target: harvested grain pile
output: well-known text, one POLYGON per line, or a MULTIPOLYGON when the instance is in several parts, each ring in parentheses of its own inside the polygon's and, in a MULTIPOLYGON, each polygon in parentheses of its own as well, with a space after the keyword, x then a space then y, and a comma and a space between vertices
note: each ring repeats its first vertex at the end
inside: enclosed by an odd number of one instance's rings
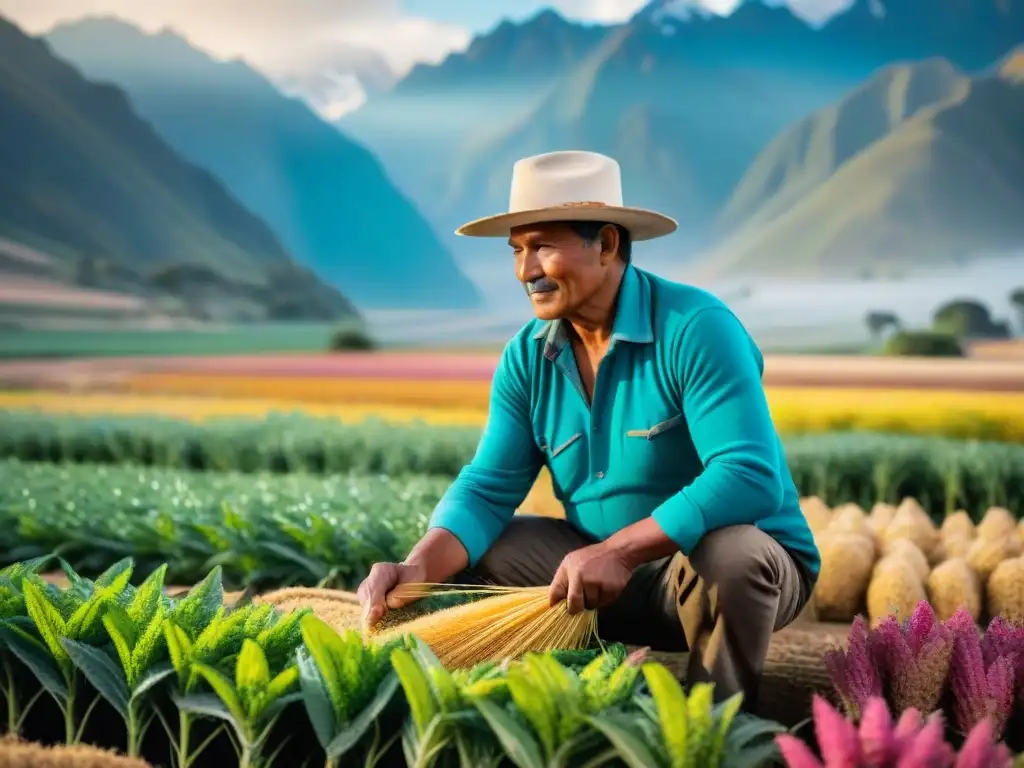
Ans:
POLYGON ((945 518, 940 528, 940 535, 944 540, 951 536, 970 540, 976 536, 976 525, 966 511, 962 510, 958 510, 945 518))
POLYGON ((22 741, 10 736, 5 736, 0 742, 0 768, 153 768, 150 764, 140 759, 128 757, 87 745, 45 747, 41 745, 22 741))
POLYGON ((829 532, 858 534, 874 540, 876 533, 869 524, 868 516, 858 504, 848 503, 835 508, 832 513, 832 518, 827 530, 829 532))
POLYGON ((876 555, 875 545, 872 539, 864 535, 829 531, 819 543, 821 562, 820 572, 813 596, 816 616, 820 621, 849 622, 862 609, 876 555))
POLYGON ((832 511, 819 497, 814 496, 800 498, 800 503, 801 509, 805 517, 812 532, 816 538, 822 534, 828 527, 832 518, 832 511))
POLYGON ((966 555, 967 562, 977 574, 984 584, 989 577, 999 564, 1006 560, 1017 557, 1021 554, 1021 542, 1015 535, 1009 536, 1005 534, 998 538, 988 538, 979 536, 970 546, 966 555))
POLYGON ((893 542, 902 539, 906 539, 914 543, 933 564, 937 548, 941 541, 938 530, 930 517, 917 501, 908 497, 900 503, 891 521, 881 535, 881 547, 884 554, 888 553, 893 542))
POLYGON ((867 593, 867 603, 868 615, 872 625, 876 626, 888 615, 894 614, 901 620, 910 616, 919 602, 927 599, 923 581, 911 560, 894 552, 881 558, 873 569, 867 593))
POLYGON ((888 546, 887 556, 899 557, 911 565, 915 572, 922 581, 927 580, 931 569, 927 559, 918 546, 908 539, 895 539, 888 546))
POLYGON ((946 559, 961 558, 966 559, 968 553, 971 547, 974 542, 974 538, 954 533, 950 533, 943 538, 942 545, 946 559))
POLYGON ((1007 509, 1000 507, 990 507, 977 526, 976 536, 980 539, 995 540, 1010 537, 1017 538, 1017 521, 1007 509))
POLYGON ((986 591, 988 610, 991 616, 1000 616, 1011 623, 1024 624, 1024 557, 1018 557, 1001 562, 992 572, 986 586, 986 591))
POLYGON ((963 557, 953 557, 935 567, 928 576, 927 585, 929 601, 939 619, 944 621, 950 618, 961 606, 965 607, 976 622, 980 620, 982 612, 982 588, 979 578, 963 557))
POLYGON ((887 503, 877 502, 873 507, 868 517, 868 523, 871 528, 877 537, 881 536, 882 532, 888 527, 896 513, 896 507, 887 503))
POLYGON ((273 605, 281 611, 286 612, 301 608, 309 608, 320 618, 337 631, 342 632, 349 629, 358 629, 360 621, 360 607, 358 598, 354 593, 337 590, 315 588, 293 587, 276 590, 254 598, 253 602, 273 605))

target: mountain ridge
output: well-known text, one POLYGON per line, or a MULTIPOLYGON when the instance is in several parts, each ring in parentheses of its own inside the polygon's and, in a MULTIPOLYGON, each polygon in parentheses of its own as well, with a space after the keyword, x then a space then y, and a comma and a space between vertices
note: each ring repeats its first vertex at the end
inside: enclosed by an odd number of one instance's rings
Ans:
POLYGON ((300 260, 336 284, 345 285, 356 304, 367 309, 396 308, 474 307, 480 302, 476 288, 454 263, 447 248, 409 200, 393 186, 384 168, 371 152, 320 118, 302 99, 283 95, 267 78, 239 59, 220 63, 171 31, 150 36, 135 26, 114 18, 98 17, 56 26, 45 37, 58 53, 97 79, 112 81, 125 88, 140 111, 181 154, 217 175, 246 206, 263 217, 300 260))
POLYGON ((355 312, 338 290, 327 288, 308 270, 295 263, 267 224, 242 206, 207 170, 183 160, 134 110, 128 95, 113 85, 88 81, 77 69, 55 56, 46 42, 24 34, 17 26, 0 16, 0 166, 0 237, 44 251, 57 259, 55 272, 68 283, 98 288, 128 288, 137 294, 188 303, 188 298, 165 278, 186 271, 204 292, 197 305, 183 309, 187 314, 225 314, 236 318, 272 316, 283 311, 309 317, 343 317, 355 312))
MULTIPOLYGON (((875 0, 860 0, 815 29, 785 7, 746 1, 731 15, 662 13, 671 3, 651 2, 623 24, 582 26, 550 10, 519 23, 505 22, 473 40, 466 53, 454 53, 437 65, 420 65, 390 91, 345 118, 340 124, 376 150, 397 183, 443 233, 459 223, 505 207, 513 160, 534 153, 570 148, 604 152, 620 159, 628 198, 636 204, 659 208, 681 220, 680 235, 644 247, 694 257, 721 233, 708 225, 731 200, 735 186, 768 143, 791 125, 842 97, 884 65, 940 56, 971 72, 988 67, 1024 36, 1024 10, 1014 7, 1008 13, 957 6, 929 16, 922 0, 892 0, 883 7, 875 0), (504 72, 510 51, 528 50, 533 40, 573 40, 577 45, 550 45, 557 53, 528 92, 504 72), (642 139, 651 143, 641 153, 635 146, 642 139), (486 97, 488 110, 477 108, 486 97)), ((469 247, 449 241, 458 254, 470 259, 469 247)))
POLYGON ((881 275, 910 266, 960 265, 976 254, 1008 252, 1024 246, 1024 100, 1024 83, 1014 78, 1015 68, 968 78, 947 63, 931 60, 901 68, 910 77, 939 70, 947 74, 946 86, 913 103, 883 87, 895 69, 883 71, 854 94, 807 119, 775 140, 752 167, 752 173, 736 188, 744 192, 746 206, 735 206, 733 214, 745 213, 697 269, 703 280, 735 272, 795 276, 819 274, 824 268, 835 274, 881 275), (889 129, 851 131, 850 146, 837 164, 800 154, 801 133, 810 130, 820 136, 829 135, 830 120, 851 110, 852 99, 872 92, 892 98, 889 129), (775 176, 796 185, 797 189, 769 189, 764 181, 775 176), (792 170, 804 161, 809 170, 805 179, 792 170))

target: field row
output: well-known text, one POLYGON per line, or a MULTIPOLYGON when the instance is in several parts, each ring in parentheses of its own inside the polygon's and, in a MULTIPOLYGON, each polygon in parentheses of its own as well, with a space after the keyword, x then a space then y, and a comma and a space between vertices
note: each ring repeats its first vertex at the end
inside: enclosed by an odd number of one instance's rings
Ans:
POLYGON ((33 765, 122 765, 109 754, 103 760, 84 744, 113 748, 130 758, 124 765, 237 765, 241 768, 272 765, 280 753, 286 765, 450 765, 497 765, 508 756, 527 768, 551 765, 556 754, 581 760, 634 754, 633 740, 644 735, 647 766, 669 768, 688 756, 702 765, 771 765, 779 755, 772 738, 785 729, 777 723, 737 715, 739 697, 725 707, 713 707, 710 686, 686 694, 667 668, 618 646, 531 650, 505 666, 490 658, 462 668, 446 668, 430 646, 414 635, 375 639, 336 629, 307 608, 284 612, 267 603, 248 603, 225 610, 223 587, 215 570, 179 600, 162 594, 167 571, 159 566, 131 584, 136 564, 126 559, 113 564, 93 582, 68 568, 66 589, 46 583, 34 572, 42 562, 20 564, 0 574, 6 593, 3 662, 8 732, 3 757, 34 755, 33 765), (684 740, 662 729, 670 708, 693 719, 684 740), (61 759, 39 746, 11 743, 17 736, 78 749, 61 759), (561 715, 543 706, 557 697, 565 707, 561 715))
MULTIPOLYGON (((2 648, 7 729, 3 757, 17 765, 104 765, 139 768, 165 764, 267 766, 286 753, 290 765, 514 765, 526 768, 572 765, 624 765, 630 768, 806 766, 816 764, 810 750, 823 748, 836 764, 862 766, 861 751, 887 743, 894 758, 883 765, 1011 767, 1013 750, 1020 748, 1021 686, 1012 671, 1024 646, 1024 631, 998 619, 980 631, 963 611, 942 621, 922 602, 902 627, 891 618, 870 630, 859 620, 850 628, 845 650, 803 646, 804 667, 794 670, 814 677, 810 695, 765 719, 740 712, 740 694, 716 704, 711 684, 681 685, 669 663, 616 643, 599 647, 584 641, 558 646, 547 635, 459 666, 450 665, 419 633, 362 636, 345 628, 354 607, 320 590, 307 590, 302 600, 279 594, 228 607, 217 568, 181 598, 164 595, 167 572, 163 565, 144 573, 128 559, 114 563, 92 582, 64 564, 68 585, 60 588, 38 577, 43 560, 16 564, 0 573, 6 601, 2 648), (856 726, 863 717, 876 725, 868 732, 856 726)), ((456 634, 479 632, 493 609, 468 606, 456 634)), ((555 607, 530 622, 567 621, 555 607)), ((771 647, 765 669, 774 672, 771 647)))
MULTIPOLYGON (((256 378, 283 376, 303 378, 489 382, 500 354, 445 353, 429 350, 422 351, 327 354, 208 355, 200 356, 150 356, 39 361, 35 360, 0 363, 0 381, 37 380, 61 381, 77 377, 86 379, 90 374, 132 376, 143 374, 225 376, 256 378)), ((820 356, 816 355, 765 355, 764 383, 768 386, 801 387, 842 386, 864 388, 947 389, 990 391, 1018 391, 1024 376, 1024 359, 965 359, 820 356)))
POLYGON ((220 565, 231 588, 323 583, 354 589, 375 562, 402 559, 425 529, 430 513, 448 485, 448 479, 423 476, 392 479, 375 476, 246 475, 235 473, 191 473, 167 469, 120 466, 28 464, 8 459, 0 463, 0 554, 6 563, 58 552, 78 570, 93 576, 115 560, 131 555, 146 569, 170 562, 168 578, 178 584, 194 584, 213 566, 220 565))
MULTIPOLYGON (((217 415, 262 415, 269 411, 305 411, 317 415, 334 415, 350 421, 378 417, 391 421, 420 420, 437 424, 482 426, 486 420, 489 390, 486 383, 461 382, 426 384, 422 382, 328 379, 252 379, 233 377, 226 379, 202 378, 185 387, 167 386, 121 394, 34 392, 0 392, 0 408, 87 413, 164 413, 199 418, 217 415)), ((939 391, 911 392, 895 389, 797 388, 768 388, 767 394, 775 426, 784 434, 818 433, 849 429, 1015 442, 1024 442, 1024 394, 939 391)))
MULTIPOLYGON (((302 414, 274 415, 260 419, 218 418, 201 422, 163 417, 117 416, 100 417, 0 412, 0 456, 31 462, 55 462, 152 465, 193 470, 325 474, 355 472, 390 475, 425 474, 452 478, 472 458, 481 432, 478 427, 460 428, 375 422, 349 424, 333 418, 317 418, 302 414)), ((908 495, 918 499, 937 517, 960 508, 979 513, 991 506, 1004 506, 1018 513, 1024 510, 1024 445, 851 432, 785 437, 787 462, 802 496, 816 495, 834 505, 852 501, 868 508, 877 501, 896 503, 908 495)), ((551 492, 541 479, 537 490, 551 492)))

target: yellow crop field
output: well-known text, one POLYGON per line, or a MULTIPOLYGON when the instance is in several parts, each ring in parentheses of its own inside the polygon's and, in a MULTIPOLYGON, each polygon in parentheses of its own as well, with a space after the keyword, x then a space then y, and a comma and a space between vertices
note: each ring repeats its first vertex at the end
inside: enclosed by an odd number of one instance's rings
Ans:
POLYGON ((416 408, 487 408, 490 385, 490 381, 427 381, 387 378, 347 378, 331 376, 275 376, 215 375, 200 373, 158 373, 134 375, 125 382, 124 388, 135 394, 176 394, 194 396, 235 397, 264 399, 268 398, 307 403, 386 404, 416 408))
POLYGON ((894 389, 821 388, 767 388, 773 419, 782 433, 808 433, 854 429, 896 433, 1024 442, 1024 394, 1000 392, 894 389))
MULTIPOLYGON (((784 433, 820 432, 854 428, 881 431, 985 439, 1024 441, 1024 393, 893 388, 767 387, 768 398, 777 427, 784 433)), ((404 408, 429 411, 454 409, 460 413, 460 422, 466 412, 486 413, 490 383, 481 381, 432 381, 322 377, 257 377, 192 374, 145 374, 130 379, 126 386, 130 392, 142 394, 180 394, 224 397, 269 398, 305 403, 371 407, 404 408)))
MULTIPOLYGON (((157 413, 189 419, 220 415, 259 416, 272 411, 302 411, 315 415, 335 416, 347 422, 373 418, 403 422, 417 420, 435 424, 482 425, 486 419, 487 403, 486 385, 473 397, 472 390, 482 386, 471 382, 376 381, 344 379, 279 379, 277 388, 263 386, 265 380, 257 378, 230 391, 222 386, 205 393, 62 394, 53 392, 0 393, 0 408, 18 409, 35 408, 57 412, 118 413, 157 413)), ((781 433, 790 434, 859 429, 899 433, 1024 442, 1024 394, 932 390, 768 387, 768 398, 775 422, 781 433)), ((213 377, 223 382, 236 377, 213 377)))
POLYGON ((0 392, 0 409, 15 410, 35 410, 53 413, 82 414, 147 414, 197 420, 215 417, 261 417, 271 412, 290 413, 299 411, 315 416, 335 417, 346 422, 357 422, 374 419, 398 422, 422 421, 430 424, 460 426, 482 425, 487 413, 473 409, 408 407, 385 404, 306 403, 298 401, 268 398, 220 398, 216 397, 106 394, 92 393, 68 395, 55 392, 36 391, 32 392, 0 392))

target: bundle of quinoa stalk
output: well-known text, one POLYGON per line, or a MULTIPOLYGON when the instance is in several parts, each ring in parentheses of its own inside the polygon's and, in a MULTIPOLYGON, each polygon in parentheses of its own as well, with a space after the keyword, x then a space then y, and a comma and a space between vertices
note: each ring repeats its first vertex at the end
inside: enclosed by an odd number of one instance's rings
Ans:
POLYGON ((813 601, 815 618, 822 621, 848 622, 857 614, 866 614, 871 624, 876 625, 887 615, 908 616, 919 601, 927 598, 940 618, 949 618, 963 605, 979 623, 998 615, 1009 621, 1024 623, 1024 521, 1016 521, 1007 509, 992 506, 977 524, 963 510, 948 515, 939 527, 915 499, 905 497, 897 507, 879 502, 868 514, 856 504, 844 504, 831 511, 818 497, 804 497, 800 502, 821 553, 822 566, 813 601))

